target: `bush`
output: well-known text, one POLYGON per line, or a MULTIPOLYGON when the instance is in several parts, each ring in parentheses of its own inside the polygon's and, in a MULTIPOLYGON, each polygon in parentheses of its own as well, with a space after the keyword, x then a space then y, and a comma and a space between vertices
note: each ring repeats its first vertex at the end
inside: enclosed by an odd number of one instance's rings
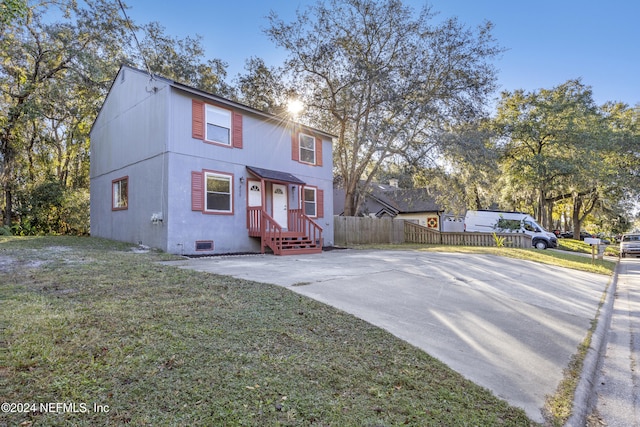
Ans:
POLYGON ((19 206, 16 217, 20 219, 12 227, 13 235, 41 235, 45 234, 54 235, 62 234, 81 235, 89 235, 89 191, 85 189, 68 189, 56 181, 47 181, 22 194, 18 198, 19 206))
POLYGON ((62 234, 83 235, 88 235, 90 230, 90 199, 89 190, 85 189, 77 189, 75 190, 67 190, 64 197, 61 215, 61 227, 60 231, 62 234))
POLYGON ((64 199, 65 188, 59 182, 48 182, 37 187, 32 196, 32 202, 34 209, 34 226, 49 234, 59 234, 61 220, 60 215, 62 206, 64 199))

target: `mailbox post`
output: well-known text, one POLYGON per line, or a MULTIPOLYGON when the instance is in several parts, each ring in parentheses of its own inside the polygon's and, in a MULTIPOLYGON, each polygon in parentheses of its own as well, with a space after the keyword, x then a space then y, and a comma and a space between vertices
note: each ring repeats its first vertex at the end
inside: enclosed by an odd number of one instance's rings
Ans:
POLYGON ((595 262, 595 254, 596 248, 600 245, 601 241, 599 238, 586 238, 585 237, 584 242, 591 245, 592 253, 592 264, 596 263, 595 262))

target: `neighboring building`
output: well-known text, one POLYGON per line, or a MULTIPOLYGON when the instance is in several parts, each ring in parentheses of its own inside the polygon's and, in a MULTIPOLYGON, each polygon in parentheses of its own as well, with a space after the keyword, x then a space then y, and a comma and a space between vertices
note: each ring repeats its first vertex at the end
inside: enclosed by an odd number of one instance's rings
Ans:
POLYGON ((213 254, 261 252, 270 247, 275 254, 320 252, 323 245, 333 246, 332 135, 325 133, 158 76, 151 77, 143 71, 123 66, 116 77, 91 131, 91 235, 142 244, 178 254, 213 254))
MULTIPOLYGON (((462 218, 450 214, 446 214, 430 194, 428 190, 423 188, 409 189, 398 188, 398 180, 390 180, 390 185, 373 182, 363 191, 363 198, 357 216, 368 216, 381 218, 389 217, 407 220, 426 227, 441 231, 463 231, 462 218)), ((334 214, 343 215, 345 191, 337 187, 334 191, 334 214)))

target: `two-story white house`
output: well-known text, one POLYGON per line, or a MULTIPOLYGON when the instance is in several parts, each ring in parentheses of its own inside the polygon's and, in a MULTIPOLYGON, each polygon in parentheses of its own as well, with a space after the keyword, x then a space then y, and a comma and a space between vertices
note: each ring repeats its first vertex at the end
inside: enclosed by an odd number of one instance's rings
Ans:
POLYGON ((289 119, 272 115, 159 76, 154 76, 124 65, 116 77, 91 130, 91 235, 127 242, 139 243, 177 254, 197 255, 272 251, 276 254, 321 252, 323 246, 333 246, 332 135, 294 122, 289 119))

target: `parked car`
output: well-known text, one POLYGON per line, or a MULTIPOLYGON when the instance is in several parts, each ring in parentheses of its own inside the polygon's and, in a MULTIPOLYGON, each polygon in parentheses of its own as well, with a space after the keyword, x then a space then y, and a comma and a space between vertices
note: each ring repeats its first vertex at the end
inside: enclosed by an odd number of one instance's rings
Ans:
POLYGON ((621 239, 620 244, 620 256, 624 258, 627 254, 632 255, 640 255, 640 234, 633 233, 631 234, 624 234, 621 239))
MULTIPOLYGON (((584 240, 586 238, 591 238, 594 236, 593 235, 584 231, 581 231, 580 234, 580 240, 584 240)), ((560 237, 565 238, 573 238, 573 232, 567 231, 560 234, 560 237)))
POLYGON ((580 240, 584 240, 586 238, 594 238, 595 236, 593 234, 582 231, 580 234, 580 240))

